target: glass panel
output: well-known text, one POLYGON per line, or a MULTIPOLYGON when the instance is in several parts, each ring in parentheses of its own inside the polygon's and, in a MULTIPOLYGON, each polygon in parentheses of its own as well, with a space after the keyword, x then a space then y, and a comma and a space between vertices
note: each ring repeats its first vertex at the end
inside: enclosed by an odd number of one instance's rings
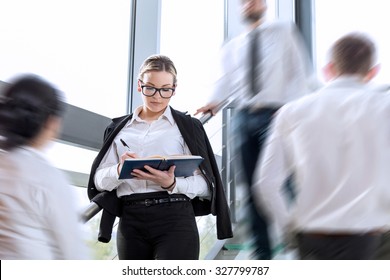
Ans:
POLYGON ((86 174, 89 174, 93 161, 97 155, 96 151, 89 150, 57 142, 55 142, 49 146, 46 152, 48 157, 53 164, 58 168, 65 170, 73 171, 86 174))
POLYGON ((111 117, 126 113, 126 103, 128 72, 129 37, 130 23, 130 0, 85 0, 81 1, 73 0, 2 0, 0 12, 0 80, 6 80, 18 73, 31 72, 42 76, 52 82, 66 94, 67 100, 71 104, 111 117))
POLYGON ((379 83, 389 83, 390 65, 383 63, 390 60, 390 53, 386 50, 390 49, 390 42, 388 39, 388 28, 390 21, 388 15, 387 2, 380 0, 365 1, 361 0, 317 0, 315 3, 315 32, 314 36, 315 46, 315 56, 316 66, 320 77, 322 77, 322 69, 326 62, 326 55, 331 45, 341 36, 353 31, 366 32, 376 42, 378 49, 378 62, 381 63, 381 69, 375 81, 379 83))
POLYGON ((274 20, 277 18, 278 10, 277 12, 277 7, 278 3, 276 2, 279 0, 267 0, 267 12, 266 16, 267 20, 274 20))
POLYGON ((176 94, 172 100, 171 105, 177 109, 194 113, 197 108, 203 105, 207 93, 211 71, 219 50, 224 38, 224 0, 202 0, 194 1, 172 0, 162 0, 161 19, 160 52, 170 57, 176 65, 178 72, 178 86, 176 94), (181 26, 184 28, 177 28, 181 26))

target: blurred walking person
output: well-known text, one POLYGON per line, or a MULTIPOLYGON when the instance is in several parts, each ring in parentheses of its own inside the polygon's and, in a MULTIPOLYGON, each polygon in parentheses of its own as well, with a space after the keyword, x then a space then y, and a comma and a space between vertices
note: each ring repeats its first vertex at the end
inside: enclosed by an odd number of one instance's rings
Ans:
POLYGON ((242 164, 237 170, 242 169, 244 176, 245 183, 248 187, 249 198, 248 209, 251 227, 254 238, 254 244, 255 250, 253 258, 258 259, 268 259, 272 258, 268 229, 268 223, 263 213, 257 211, 252 198, 251 188, 253 181, 253 174, 264 142, 268 134, 268 127, 276 111, 287 102, 302 96, 309 91, 308 87, 312 78, 309 74, 309 58, 304 48, 302 39, 295 25, 277 21, 268 23, 265 19, 267 5, 265 0, 241 0, 241 13, 247 27, 246 31, 225 44, 221 51, 220 65, 213 93, 208 104, 198 109, 196 114, 210 111, 215 114, 219 105, 229 99, 234 99, 237 105, 237 112, 233 118, 237 142, 237 148, 242 164))
POLYGON ((0 259, 39 259, 43 260, 56 259, 87 259, 87 251, 82 239, 79 222, 69 184, 61 172, 51 165, 42 151, 58 136, 64 111, 64 106, 60 92, 47 82, 34 75, 24 75, 15 79, 0 98, 0 228, 0 259))
POLYGON ((300 259, 373 259, 384 233, 390 229, 390 174, 388 170, 390 163, 390 127, 387 122, 390 118, 390 94, 379 87, 368 82, 377 74, 375 45, 368 36, 358 33, 353 33, 344 36, 335 42, 330 52, 330 59, 325 72, 329 82, 326 86, 315 93, 285 105, 278 113, 274 121, 272 128, 258 172, 260 178, 255 185, 255 191, 260 202, 287 236, 296 236, 300 259), (297 192, 295 203, 289 208, 282 193, 282 186, 290 174, 294 174, 297 192))

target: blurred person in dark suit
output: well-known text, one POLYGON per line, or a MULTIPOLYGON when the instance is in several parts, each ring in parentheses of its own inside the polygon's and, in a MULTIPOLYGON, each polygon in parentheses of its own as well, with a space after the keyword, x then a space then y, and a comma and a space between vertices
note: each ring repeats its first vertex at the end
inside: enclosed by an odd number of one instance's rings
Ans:
MULTIPOLYGON (((272 259, 271 246, 268 224, 264 214, 256 210, 252 197, 251 188, 253 181, 253 174, 264 142, 268 134, 268 127, 276 111, 287 102, 307 94, 313 80, 310 71, 308 54, 305 50, 301 36, 293 23, 278 21, 271 22, 265 20, 267 5, 265 0, 241 0, 241 13, 247 27, 245 31, 225 44, 221 51, 220 63, 213 92, 207 104, 197 110, 196 114, 210 112, 215 113, 220 104, 230 99, 234 99, 238 110, 233 119, 233 125, 237 141, 237 150, 242 163, 238 165, 236 170, 242 169, 244 182, 247 186, 249 195, 248 210, 255 249, 253 259, 272 259)), ((291 187, 291 183, 286 186, 291 187)))
POLYGON ((369 82, 377 73, 375 45, 366 34, 352 33, 344 36, 335 42, 330 51, 330 60, 324 70, 329 83, 317 92, 287 104, 278 113, 274 120, 271 131, 257 174, 259 176, 254 187, 258 200, 286 236, 292 235, 296 237, 300 259, 374 259, 383 234, 390 229, 390 173, 388 169, 390 162, 390 127, 386 121, 390 118, 390 94, 382 88, 369 82), (282 186, 290 174, 295 174, 296 200, 290 207, 287 205, 282 186))
POLYGON ((0 102, 0 246, 0 259, 84 259, 88 257, 86 247, 82 239, 82 234, 69 184, 63 174, 48 161, 44 154, 44 150, 58 135, 64 110, 61 93, 46 81, 34 75, 23 75, 14 79, 1 97, 0 102))

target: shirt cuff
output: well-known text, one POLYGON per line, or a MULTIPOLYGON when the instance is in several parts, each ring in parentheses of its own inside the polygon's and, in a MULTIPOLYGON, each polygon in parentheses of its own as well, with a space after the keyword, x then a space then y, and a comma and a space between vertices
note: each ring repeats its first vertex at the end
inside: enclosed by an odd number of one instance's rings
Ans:
POLYGON ((96 172, 95 177, 95 182, 96 188, 100 191, 111 191, 117 187, 117 186, 123 182, 123 180, 122 179, 118 179, 119 176, 117 172, 117 163, 116 165, 110 166, 96 172))
POLYGON ((168 192, 171 194, 184 194, 190 198, 191 199, 193 199, 195 196, 188 193, 188 181, 184 178, 182 178, 176 177, 176 183, 175 188, 171 191, 168 192))

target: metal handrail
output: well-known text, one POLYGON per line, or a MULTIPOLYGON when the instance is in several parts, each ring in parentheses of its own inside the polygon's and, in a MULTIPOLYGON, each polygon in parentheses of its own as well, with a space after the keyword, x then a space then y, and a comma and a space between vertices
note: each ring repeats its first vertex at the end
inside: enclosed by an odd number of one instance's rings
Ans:
POLYGON ((202 115, 199 119, 203 125, 206 123, 214 116, 219 112, 228 106, 228 105, 232 103, 232 100, 226 100, 222 102, 214 108, 213 112, 209 111, 208 111, 202 115))
POLYGON ((99 205, 92 201, 91 201, 89 205, 82 211, 81 216, 81 221, 84 223, 88 222, 91 219, 103 209, 99 206, 99 205))
MULTIPOLYGON (((81 211, 80 220, 85 223, 90 220, 102 210, 102 206, 101 208, 96 202, 91 201, 89 205, 81 211)), ((221 103, 214 109, 213 113, 209 111, 203 114, 199 119, 203 125, 204 124, 207 123, 213 116, 223 109, 228 106, 230 102, 226 101, 225 101, 221 103)))

